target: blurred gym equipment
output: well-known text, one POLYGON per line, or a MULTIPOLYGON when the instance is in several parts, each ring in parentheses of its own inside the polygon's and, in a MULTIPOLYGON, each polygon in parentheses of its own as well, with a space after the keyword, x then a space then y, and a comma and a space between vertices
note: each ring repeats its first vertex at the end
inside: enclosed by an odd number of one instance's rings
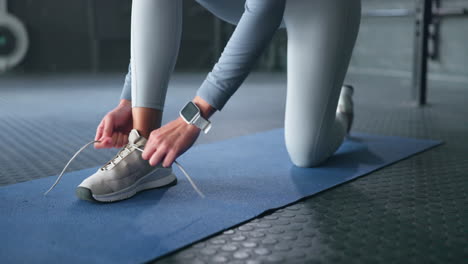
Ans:
POLYGON ((24 58, 27 52, 29 44, 28 34, 24 25, 18 18, 8 13, 7 6, 7 0, 0 0, 0 73, 4 72, 14 67, 20 63, 24 58))

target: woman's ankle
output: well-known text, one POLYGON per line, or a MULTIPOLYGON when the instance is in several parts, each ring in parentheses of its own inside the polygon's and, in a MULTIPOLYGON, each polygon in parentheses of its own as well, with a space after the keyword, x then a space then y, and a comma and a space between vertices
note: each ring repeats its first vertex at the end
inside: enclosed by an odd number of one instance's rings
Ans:
POLYGON ((133 121, 133 128, 137 130, 142 137, 148 138, 152 131, 160 127, 162 118, 162 111, 150 108, 136 107, 132 109, 133 121))

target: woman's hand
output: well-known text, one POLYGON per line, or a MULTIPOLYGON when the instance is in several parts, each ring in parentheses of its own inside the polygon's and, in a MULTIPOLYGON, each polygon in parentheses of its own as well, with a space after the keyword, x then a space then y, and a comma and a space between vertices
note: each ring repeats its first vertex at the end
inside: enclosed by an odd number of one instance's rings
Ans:
POLYGON ((187 124, 180 116, 179 118, 158 129, 151 132, 149 139, 145 146, 142 156, 143 160, 149 160, 150 165, 154 166, 162 162, 163 167, 170 167, 175 160, 192 146, 200 134, 200 129, 193 125, 187 124))
MULTIPOLYGON (((200 134, 200 129, 193 125, 188 124, 180 117, 175 120, 160 128, 152 132, 142 154, 142 158, 149 161, 150 165, 154 166, 160 163, 165 167, 170 167, 175 160, 192 146, 200 134)), ((196 96, 192 101, 200 108, 201 116, 207 119, 214 114, 217 110, 200 97, 196 96)))
POLYGON ((113 148, 111 147, 120 148, 124 146, 124 145, 128 143, 128 136, 133 126, 132 111, 131 102, 127 100, 123 99, 120 103, 116 108, 105 115, 98 127, 96 133, 95 140, 102 141, 94 145, 96 149, 107 148, 113 148))

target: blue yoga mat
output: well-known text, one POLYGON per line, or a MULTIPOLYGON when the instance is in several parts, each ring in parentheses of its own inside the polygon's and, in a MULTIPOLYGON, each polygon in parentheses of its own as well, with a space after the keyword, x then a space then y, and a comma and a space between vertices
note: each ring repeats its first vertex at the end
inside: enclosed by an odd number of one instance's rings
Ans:
POLYGON ((207 197, 203 199, 199 198, 186 179, 177 171, 179 183, 173 187, 143 192, 131 199, 117 203, 99 204, 79 200, 74 196, 75 187, 98 168, 93 168, 65 174, 61 183, 46 198, 42 194, 54 182, 55 176, 12 185, 0 188, 0 236, 2 240, 0 248, 0 263, 138 263, 151 260, 253 218, 270 209, 281 207, 361 176, 442 143, 437 141, 355 134, 345 142, 338 152, 321 167, 306 169, 293 166, 289 159, 284 144, 283 129, 266 132, 195 147, 179 159, 207 197))

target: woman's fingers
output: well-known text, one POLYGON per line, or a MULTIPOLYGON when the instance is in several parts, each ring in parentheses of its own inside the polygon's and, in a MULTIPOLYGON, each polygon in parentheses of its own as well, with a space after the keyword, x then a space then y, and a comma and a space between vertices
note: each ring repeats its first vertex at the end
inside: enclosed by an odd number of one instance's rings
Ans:
POLYGON ((123 144, 123 134, 121 133, 116 133, 118 134, 116 144, 116 148, 121 148, 121 147, 123 144))
POLYGON ((165 157, 162 165, 166 168, 170 167, 177 157, 178 155, 179 154, 175 151, 169 151, 165 157))
POLYGON ((102 136, 103 134, 104 126, 103 122, 105 121, 101 121, 101 122, 98 126, 96 132, 95 140, 99 140, 102 136))
POLYGON ((95 148, 98 149, 107 148, 111 148, 112 146, 112 138, 106 137, 102 137, 104 138, 101 138, 99 143, 95 143, 95 148))
POLYGON ((166 154, 166 150, 162 148, 158 148, 154 154, 151 157, 149 161, 149 162, 151 166, 155 166, 162 162, 166 154))
POLYGON ((120 145, 119 147, 121 148, 125 146, 128 142, 128 137, 127 135, 122 133, 122 135, 120 145))
POLYGON ((180 118, 175 120, 164 126, 152 132, 146 145, 142 157, 145 160, 149 160, 150 165, 154 166, 161 163, 165 167, 170 167, 174 161, 194 144, 200 132, 201 131, 197 128, 188 124, 180 118))
MULTIPOLYGON (((101 140, 103 134, 104 126, 104 120, 102 120, 98 126, 96 131, 95 140, 95 141, 100 140, 101 140)), ((97 149, 103 148, 102 143, 102 142, 98 143, 95 143, 94 146, 97 149)))
POLYGON ((132 124, 131 108, 130 106, 126 107, 119 105, 117 108, 107 113, 101 121, 96 130, 95 140, 100 142, 95 144, 95 148, 120 148, 128 143, 128 134, 132 124))
POLYGON ((146 143, 144 150, 142 154, 142 158, 145 160, 149 160, 152 156, 153 154, 156 150, 156 146, 153 142, 152 140, 151 140, 146 143))
POLYGON ((115 148, 119 148, 120 144, 121 133, 120 135, 120 133, 114 133, 116 134, 115 141, 113 143, 113 147, 115 148))
POLYGON ((113 142, 111 137, 104 137, 102 140, 104 148, 111 148, 112 146, 112 142, 113 142))
POLYGON ((128 136, 126 134, 122 133, 120 133, 119 140, 119 148, 121 148, 127 144, 128 142, 128 136))
POLYGON ((113 130, 112 123, 113 125, 112 119, 107 116, 101 121, 97 129, 95 140, 98 140, 102 142, 96 143, 95 144, 95 148, 97 149, 106 148, 110 148, 114 145, 111 143, 115 142, 113 133, 112 134, 113 130))
POLYGON ((103 136, 106 137, 113 137, 114 131, 113 127, 113 123, 112 118, 111 118, 108 116, 104 118, 104 123, 103 136))
POLYGON ((120 148, 124 146, 128 143, 128 135, 119 132, 117 133, 113 133, 111 137, 102 136, 99 140, 100 141, 99 143, 95 143, 95 147, 96 149, 107 148, 120 148))
POLYGON ((112 137, 112 147, 115 147, 113 148, 117 147, 116 143, 117 144, 118 137, 118 133, 113 133, 111 139, 112 137))

